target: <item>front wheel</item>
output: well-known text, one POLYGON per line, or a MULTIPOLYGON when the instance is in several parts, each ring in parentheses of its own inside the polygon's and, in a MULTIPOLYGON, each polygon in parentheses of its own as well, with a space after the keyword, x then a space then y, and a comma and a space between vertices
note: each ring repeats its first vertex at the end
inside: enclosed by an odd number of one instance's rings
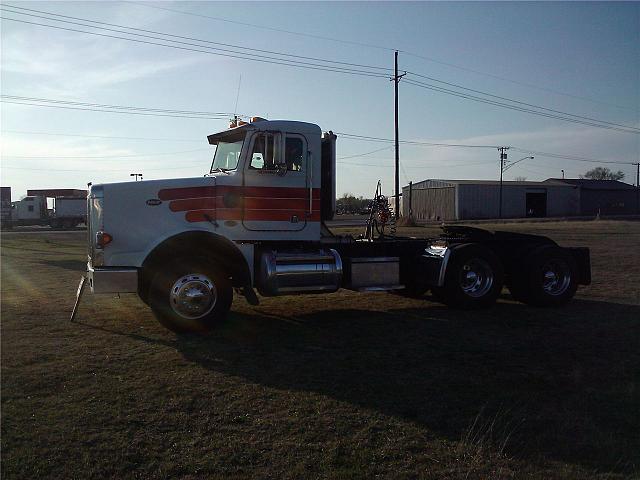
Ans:
POLYGON ((155 316, 162 325, 177 333, 204 332, 209 331, 224 320, 231 306, 233 295, 232 288, 228 277, 204 259, 179 259, 156 273, 151 282, 149 297, 149 303, 155 316))
POLYGON ((435 287, 431 289, 435 299, 453 307, 468 309, 486 308, 494 304, 501 291, 503 283, 503 267, 498 257, 489 249, 477 244, 466 244, 459 247, 454 250, 446 272, 444 285, 440 287, 435 287))

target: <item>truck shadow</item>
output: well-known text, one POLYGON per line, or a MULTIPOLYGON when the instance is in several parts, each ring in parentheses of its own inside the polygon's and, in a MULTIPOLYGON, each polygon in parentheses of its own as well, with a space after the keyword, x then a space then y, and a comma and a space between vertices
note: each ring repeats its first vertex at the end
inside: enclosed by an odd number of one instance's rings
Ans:
POLYGON ((640 447, 638 406, 640 402, 640 306, 575 300, 570 307, 558 309, 537 309, 502 302, 487 312, 461 312, 430 304, 425 308, 392 309, 384 312, 346 309, 296 315, 274 313, 274 309, 261 307, 250 313, 233 313, 225 326, 207 337, 179 336, 173 341, 138 336, 141 341, 162 343, 177 349, 185 358, 206 368, 278 389, 308 391, 409 420, 448 440, 457 441, 476 426, 492 424, 491 441, 497 446, 509 437, 506 452, 517 458, 558 460, 602 471, 637 473, 640 447))
MULTIPOLYGON (((377 312, 357 310, 326 311, 303 315, 275 315, 256 311, 256 315, 234 314, 224 329, 209 337, 176 339, 176 346, 187 359, 216 370, 278 389, 311 391, 410 420, 450 440, 460 440, 480 414, 486 422, 495 422, 496 435, 509 435, 508 452, 516 456, 547 457, 600 469, 638 469, 640 418, 637 411, 640 404, 640 348, 639 307, 582 300, 574 302, 569 308, 544 310, 503 303, 486 312, 461 312, 438 306, 377 312)), ((493 438, 497 444, 505 438, 493 438)))

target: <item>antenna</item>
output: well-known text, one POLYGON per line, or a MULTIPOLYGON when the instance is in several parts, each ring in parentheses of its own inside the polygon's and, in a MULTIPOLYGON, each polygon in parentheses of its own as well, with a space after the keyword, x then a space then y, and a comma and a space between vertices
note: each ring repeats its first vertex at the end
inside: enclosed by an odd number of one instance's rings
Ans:
POLYGON ((234 119, 237 123, 238 117, 237 110, 240 92, 241 85, 241 81, 242 77, 240 73, 238 86, 236 100, 234 110, 234 119))

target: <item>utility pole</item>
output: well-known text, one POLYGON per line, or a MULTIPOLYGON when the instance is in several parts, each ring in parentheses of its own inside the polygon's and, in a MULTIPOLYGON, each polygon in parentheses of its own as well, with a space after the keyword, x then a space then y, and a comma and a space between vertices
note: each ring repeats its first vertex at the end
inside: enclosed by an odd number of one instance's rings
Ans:
POLYGON ((564 181, 565 177, 565 173, 564 169, 561 170, 562 174, 562 178, 564 181))
POLYGON ((640 214, 640 162, 636 163, 637 170, 636 181, 636 201, 637 213, 640 214))
POLYGON ((135 181, 138 181, 138 177, 139 177, 141 181, 143 178, 141 177, 143 177, 142 173, 131 173, 130 176, 135 177, 135 181))
POLYGON ((503 194, 503 180, 504 164, 507 159, 507 155, 506 151, 510 147, 498 147, 500 154, 500 176, 499 199, 499 218, 502 218, 502 208, 503 200, 502 202, 503 194))
POLYGON ((401 75, 398 74, 398 51, 394 51, 394 77, 390 80, 395 82, 395 215, 396 221, 399 217, 399 212, 400 208, 399 203, 400 199, 399 172, 399 135, 398 112, 398 85, 402 77, 406 75, 406 72, 401 75))

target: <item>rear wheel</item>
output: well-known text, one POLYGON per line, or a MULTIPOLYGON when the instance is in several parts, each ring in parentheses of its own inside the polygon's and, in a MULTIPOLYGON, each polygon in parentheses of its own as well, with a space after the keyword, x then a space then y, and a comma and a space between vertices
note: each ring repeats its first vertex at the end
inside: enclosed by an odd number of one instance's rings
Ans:
POLYGON ((174 262, 155 274, 151 282, 148 300, 154 314, 161 324, 176 333, 203 332, 209 331, 225 319, 231 305, 233 294, 229 279, 220 271, 203 259, 182 259, 174 262))
POLYGON ((485 308, 494 304, 501 291, 503 283, 503 267, 497 256, 489 249, 477 244, 467 244, 459 247, 452 252, 452 256, 447 268, 444 285, 440 287, 433 287, 432 291, 435 298, 450 306, 468 309, 485 308))
POLYGON ((524 271, 510 280, 509 288, 514 299, 531 305, 542 306, 557 306, 566 303, 574 296, 577 289, 578 272, 576 263, 572 255, 564 249, 554 246, 545 246, 534 251, 526 258, 524 271))

